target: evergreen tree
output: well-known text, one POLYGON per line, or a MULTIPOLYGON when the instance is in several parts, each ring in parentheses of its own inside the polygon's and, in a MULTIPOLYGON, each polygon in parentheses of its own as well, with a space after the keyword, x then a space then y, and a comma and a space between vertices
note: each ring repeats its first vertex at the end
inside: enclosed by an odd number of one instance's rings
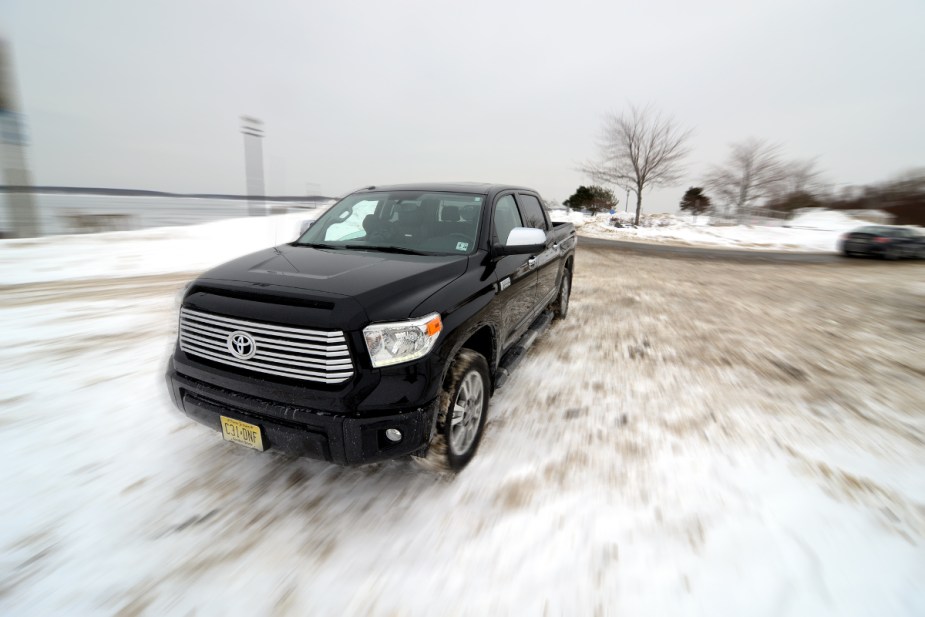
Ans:
POLYGON ((580 186, 573 195, 563 202, 565 206, 575 210, 581 210, 586 209, 596 213, 602 211, 608 211, 615 208, 619 202, 611 190, 595 185, 589 186, 580 186))
POLYGON ((702 187, 690 187, 685 193, 679 205, 681 211, 688 211, 695 217, 708 211, 711 206, 711 201, 709 197, 704 194, 702 187))

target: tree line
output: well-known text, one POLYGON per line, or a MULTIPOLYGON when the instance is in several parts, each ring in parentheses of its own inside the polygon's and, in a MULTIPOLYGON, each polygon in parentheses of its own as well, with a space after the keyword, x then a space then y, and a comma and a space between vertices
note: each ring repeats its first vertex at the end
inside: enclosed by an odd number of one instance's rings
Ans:
MULTIPOLYGON (((786 215, 800 208, 821 207, 840 209, 879 209, 891 213, 898 224, 925 224, 925 169, 916 170, 877 185, 845 188, 834 192, 823 180, 815 159, 787 160, 782 156, 780 145, 756 138, 748 138, 731 145, 726 159, 722 163, 711 165, 702 177, 702 186, 691 187, 681 198, 680 209, 696 214, 707 213, 728 218, 738 218, 766 214, 786 215)), ((569 207, 597 211, 615 208, 618 201, 607 185, 635 194, 635 224, 639 225, 645 188, 675 185, 684 174, 691 131, 681 129, 673 119, 652 108, 631 106, 627 113, 607 115, 597 141, 598 156, 579 168, 597 184, 582 187, 563 204, 569 207)))

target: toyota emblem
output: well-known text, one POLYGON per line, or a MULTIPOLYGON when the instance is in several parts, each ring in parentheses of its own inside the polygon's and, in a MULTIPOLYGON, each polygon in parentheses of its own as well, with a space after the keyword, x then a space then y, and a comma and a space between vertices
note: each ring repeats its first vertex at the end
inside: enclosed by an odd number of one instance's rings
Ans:
POLYGON ((243 331, 235 331, 228 335, 226 343, 227 348, 234 357, 243 360, 249 359, 254 356, 257 350, 255 341, 251 335, 243 331))

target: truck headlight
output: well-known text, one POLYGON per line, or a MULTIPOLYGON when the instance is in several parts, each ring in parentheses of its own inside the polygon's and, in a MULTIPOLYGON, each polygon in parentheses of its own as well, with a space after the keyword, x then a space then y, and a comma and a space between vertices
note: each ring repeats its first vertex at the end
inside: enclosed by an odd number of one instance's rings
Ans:
POLYGON ((373 367, 383 367, 413 360, 423 357, 432 349, 442 329, 442 321, 438 312, 420 318, 398 322, 372 324, 363 329, 363 333, 373 367))

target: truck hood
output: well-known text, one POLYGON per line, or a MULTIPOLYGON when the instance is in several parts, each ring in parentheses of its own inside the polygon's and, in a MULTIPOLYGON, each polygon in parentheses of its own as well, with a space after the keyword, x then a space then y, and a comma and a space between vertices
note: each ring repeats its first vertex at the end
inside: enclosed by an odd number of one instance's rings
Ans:
POLYGON ((419 304, 464 273, 469 259, 465 256, 420 256, 353 250, 321 249, 304 246, 283 245, 244 256, 208 271, 199 280, 213 286, 224 281, 239 289, 243 286, 250 289, 251 294, 265 292, 270 303, 274 290, 299 291, 306 299, 333 300, 350 298, 362 307, 369 321, 397 320, 418 316, 411 314, 419 304))

